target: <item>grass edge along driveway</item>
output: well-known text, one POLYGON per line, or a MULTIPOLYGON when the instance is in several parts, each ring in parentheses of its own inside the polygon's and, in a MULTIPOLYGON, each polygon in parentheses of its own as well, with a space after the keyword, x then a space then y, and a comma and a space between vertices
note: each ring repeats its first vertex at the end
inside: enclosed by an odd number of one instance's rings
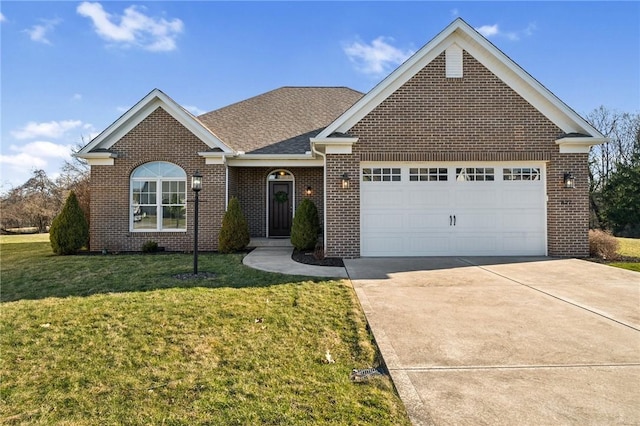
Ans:
POLYGON ((200 255, 200 271, 215 272, 216 278, 182 281, 172 276, 190 271, 190 254, 79 256, 53 257, 45 237, 3 237, 0 247, 2 258, 2 282, 0 328, 0 424, 225 424, 229 425, 262 424, 409 424, 405 411, 388 378, 356 384, 349 381, 350 369, 368 367, 376 363, 376 351, 367 332, 364 317, 348 281, 315 280, 256 271, 241 265, 241 255, 200 255), (323 363, 327 349, 336 363, 323 363))

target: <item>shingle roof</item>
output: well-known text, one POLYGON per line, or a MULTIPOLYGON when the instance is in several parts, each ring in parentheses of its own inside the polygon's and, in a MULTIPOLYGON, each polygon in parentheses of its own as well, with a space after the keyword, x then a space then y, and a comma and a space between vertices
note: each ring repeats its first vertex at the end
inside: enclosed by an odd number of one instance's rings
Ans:
POLYGON ((363 96, 360 92, 344 87, 283 87, 199 116, 198 119, 226 144, 237 151, 258 154, 303 154, 310 149, 309 138, 316 135, 363 96))

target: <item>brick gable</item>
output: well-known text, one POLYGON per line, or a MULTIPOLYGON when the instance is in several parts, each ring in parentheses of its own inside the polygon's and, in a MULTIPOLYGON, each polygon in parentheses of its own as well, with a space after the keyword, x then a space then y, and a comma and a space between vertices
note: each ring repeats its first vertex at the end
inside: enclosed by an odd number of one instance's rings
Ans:
POLYGON ((203 189, 200 194, 199 237, 199 248, 203 250, 213 250, 217 248, 217 240, 225 205, 225 169, 223 165, 205 165, 205 160, 196 153, 209 149, 204 143, 183 126, 162 108, 158 108, 113 145, 110 149, 118 154, 113 166, 91 166, 92 195, 91 200, 91 250, 98 251, 104 249, 111 251, 139 251, 143 243, 149 240, 157 241, 160 246, 172 251, 190 251, 193 247, 193 211, 192 204, 193 194, 190 190, 190 177, 196 169, 203 173, 203 189), (144 163, 153 161, 166 161, 176 164, 184 169, 187 175, 187 232, 130 232, 129 227, 130 205, 130 176, 134 169, 144 163))
POLYGON ((547 161, 547 225, 549 255, 564 256, 584 256, 588 254, 587 239, 588 215, 587 197, 588 193, 587 154, 560 154, 555 141, 563 131, 470 55, 463 52, 464 78, 445 78, 445 53, 438 56, 351 128, 348 133, 359 138, 351 155, 327 155, 327 202, 328 256, 358 257, 360 252, 359 169, 360 161, 547 161), (562 177, 565 172, 573 173, 577 181, 576 189, 570 190, 562 188, 562 177), (345 171, 352 177, 351 187, 347 190, 340 188, 336 178, 345 171))

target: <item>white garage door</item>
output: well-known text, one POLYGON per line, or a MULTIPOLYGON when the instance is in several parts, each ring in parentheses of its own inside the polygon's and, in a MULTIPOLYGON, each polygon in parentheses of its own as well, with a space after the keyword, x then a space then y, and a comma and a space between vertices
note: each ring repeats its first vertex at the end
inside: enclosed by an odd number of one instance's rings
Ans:
POLYGON ((361 170, 361 256, 372 256, 533 255, 546 255, 545 170, 544 163, 532 164, 409 163, 363 163, 361 170))

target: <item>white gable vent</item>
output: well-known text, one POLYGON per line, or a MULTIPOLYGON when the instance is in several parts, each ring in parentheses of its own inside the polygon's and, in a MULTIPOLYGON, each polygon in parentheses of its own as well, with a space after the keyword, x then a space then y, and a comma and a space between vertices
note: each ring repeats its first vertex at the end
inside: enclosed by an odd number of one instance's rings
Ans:
POLYGON ((446 78, 463 78, 463 49, 456 44, 453 44, 447 48, 445 52, 446 56, 446 78))

